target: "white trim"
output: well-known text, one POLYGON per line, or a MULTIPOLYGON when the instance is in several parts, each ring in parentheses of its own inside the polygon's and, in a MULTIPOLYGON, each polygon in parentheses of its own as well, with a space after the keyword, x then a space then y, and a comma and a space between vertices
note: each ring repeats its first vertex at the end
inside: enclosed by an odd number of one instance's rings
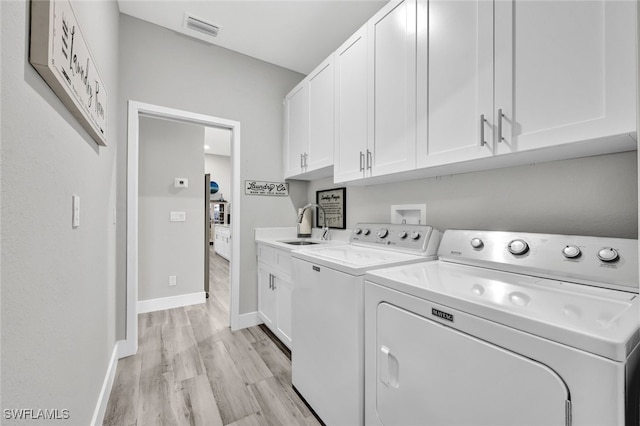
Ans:
POLYGON ((240 136, 240 122, 134 101, 128 101, 127 157, 127 234, 126 336, 121 354, 132 355, 137 352, 138 336, 138 200, 138 179, 139 119, 140 115, 209 126, 226 128, 232 130, 231 156, 232 160, 231 171, 232 175, 231 188, 234 206, 231 210, 232 218, 231 222, 233 239, 231 243, 231 259, 239 259, 231 262, 230 279, 231 283, 230 308, 230 324, 232 330, 240 329, 239 306, 240 246, 233 241, 240 241, 241 205, 241 192, 240 167, 241 163, 240 136))
POLYGON ((109 364, 106 373, 101 391, 99 395, 97 403, 90 425, 93 426, 99 426, 103 424, 104 418, 116 372, 119 355, 119 351, 120 341, 117 341, 114 346, 109 364))
MULTIPOLYGON (((263 322, 259 315, 257 311, 239 315, 237 323, 238 329, 240 329, 255 326, 263 323, 263 322)), ((232 330, 236 330, 232 328, 232 330)))
POLYGON ((198 304, 206 303, 206 292, 200 292, 167 297, 137 301, 138 314, 176 308, 198 304))

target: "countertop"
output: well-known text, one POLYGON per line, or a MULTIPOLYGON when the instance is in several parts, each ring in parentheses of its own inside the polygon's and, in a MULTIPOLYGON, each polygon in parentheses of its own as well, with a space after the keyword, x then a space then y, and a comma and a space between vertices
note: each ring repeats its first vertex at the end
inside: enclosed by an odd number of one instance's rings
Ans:
POLYGON ((330 244, 334 245, 339 244, 344 244, 348 243, 351 230, 337 230, 331 229, 329 233, 329 239, 325 241, 321 240, 321 230, 317 228, 312 229, 312 236, 309 238, 297 238, 297 232, 296 227, 288 227, 284 228, 254 228, 255 243, 268 245, 280 249, 290 251, 303 248, 316 247, 319 245, 330 244), (310 241, 316 243, 312 245, 293 245, 284 243, 283 241, 296 241, 301 240, 310 241))

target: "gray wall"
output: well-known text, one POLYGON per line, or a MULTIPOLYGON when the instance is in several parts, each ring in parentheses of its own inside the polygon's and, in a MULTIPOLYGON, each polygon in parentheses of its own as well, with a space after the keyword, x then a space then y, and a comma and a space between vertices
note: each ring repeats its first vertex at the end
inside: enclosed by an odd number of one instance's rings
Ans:
MULTIPOLYGON (((394 204, 426 203, 427 222, 438 229, 478 229, 637 238, 638 228, 637 156, 635 151, 623 153, 530 165, 366 187, 347 187, 347 226, 353 228, 356 222, 388 222, 390 218, 390 206, 394 204)), ((315 201, 315 191, 345 185, 334 185, 330 178, 309 183, 307 195, 309 201, 315 201)))
POLYGON ((141 117, 139 132, 139 269, 138 301, 195 293, 204 291, 204 254, 203 250, 204 228, 204 166, 203 153, 204 127, 195 125, 145 117, 141 117), (186 212, 186 222, 169 222, 171 211, 186 212), (179 177, 189 179, 188 188, 175 189, 173 180, 179 177), (176 275, 177 285, 168 286, 170 275, 176 275))
MULTIPOLYGON (((282 135, 283 99, 286 93, 303 79, 302 75, 216 46, 207 44, 128 16, 121 15, 120 58, 121 85, 120 102, 124 106, 129 99, 239 121, 241 125, 241 184, 246 179, 278 181, 282 179, 282 135)), ((240 313, 254 312, 257 308, 255 246, 253 238, 253 227, 290 226, 296 221, 290 199, 277 197, 242 197, 241 215, 242 234, 234 237, 234 243, 241 245, 241 257, 232 261, 240 261, 240 313)), ((126 236, 123 231, 119 233, 118 268, 118 336, 124 336, 126 255, 125 248, 126 236)), ((120 150, 118 160, 118 198, 121 206, 125 206, 126 192, 126 152, 120 150)), ((126 141, 126 112, 120 111, 120 137, 126 141)), ((122 207, 117 216, 124 221, 126 210, 122 207)))
MULTIPOLYGON (((115 206, 115 163, 120 113, 118 99, 118 39, 119 13, 116 1, 71 2, 108 92, 108 146, 99 148, 28 62, 29 1, 1 1, 1 65, 2 201, 1 308, 2 408, 53 408, 69 410, 70 419, 34 423, 82 425, 90 423, 115 342, 115 229, 112 213, 115 206), (81 197, 80 228, 71 229, 71 199, 73 193, 81 197)), ((3 416, 2 424, 14 424, 3 416)))
POLYGON ((219 191, 210 198, 214 200, 219 200, 221 193, 226 201, 232 202, 231 183, 231 157, 226 156, 207 154, 205 157, 205 173, 210 173, 212 181, 215 181, 219 186, 219 191))

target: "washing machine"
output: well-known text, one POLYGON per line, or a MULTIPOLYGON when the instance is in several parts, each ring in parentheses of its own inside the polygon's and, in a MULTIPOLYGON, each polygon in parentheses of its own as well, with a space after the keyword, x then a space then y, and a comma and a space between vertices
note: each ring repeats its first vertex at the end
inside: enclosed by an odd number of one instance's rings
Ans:
POLYGON ((578 236, 460 230, 446 230, 442 236, 437 261, 371 271, 365 276, 365 424, 370 425, 638 425, 638 367, 639 359, 638 240, 578 236))
POLYGON ((327 426, 347 425, 355 426, 364 424, 364 276, 366 272, 378 268, 434 261, 441 233, 431 227, 424 225, 399 225, 379 223, 358 223, 352 232, 348 244, 336 246, 326 245, 292 251, 292 280, 293 284, 292 305, 292 382, 294 387, 327 426))

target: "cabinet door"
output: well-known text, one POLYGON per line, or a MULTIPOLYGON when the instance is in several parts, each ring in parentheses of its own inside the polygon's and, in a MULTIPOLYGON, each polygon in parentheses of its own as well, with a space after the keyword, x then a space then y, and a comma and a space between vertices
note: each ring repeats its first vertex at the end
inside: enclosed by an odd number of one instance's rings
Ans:
POLYGON ((368 162, 371 166, 371 175, 375 176, 414 169, 416 164, 415 126, 416 106, 416 0, 393 1, 382 9, 370 20, 368 25, 369 61, 369 120, 368 145, 371 153, 368 162))
POLYGON ((307 172, 333 165, 334 139, 334 67, 332 55, 313 71, 308 77, 309 117, 309 140, 307 164, 307 172))
POLYGON ((418 2, 417 77, 417 168, 426 167, 475 159, 493 155, 493 2, 481 0, 430 0, 418 2))
POLYGON ((307 152, 309 133, 309 122, 308 87, 307 82, 306 79, 289 93, 285 99, 285 142, 284 146, 285 160, 285 177, 293 176, 303 172, 304 156, 307 152))
POLYGON ((258 262, 258 307, 260 316, 266 325, 270 327, 270 328, 274 326, 276 319, 276 293, 273 289, 273 279, 274 275, 272 274, 270 269, 260 262, 258 262))
POLYGON ((290 348, 292 343, 292 296, 293 286, 290 278, 283 274, 277 274, 274 279, 275 292, 277 301, 276 300, 277 312, 277 319, 276 323, 279 336, 285 345, 290 348))
POLYGON ((635 69, 635 26, 636 2, 600 0, 588 1, 528 1, 500 1, 495 3, 496 19, 496 108, 502 110, 502 140, 498 145, 499 153, 529 150, 635 131, 635 96, 636 90, 635 69))
POLYGON ((335 53, 335 138, 334 161, 334 182, 340 182, 361 179, 364 175, 364 159, 367 148, 367 60, 366 24, 344 43, 335 53))

